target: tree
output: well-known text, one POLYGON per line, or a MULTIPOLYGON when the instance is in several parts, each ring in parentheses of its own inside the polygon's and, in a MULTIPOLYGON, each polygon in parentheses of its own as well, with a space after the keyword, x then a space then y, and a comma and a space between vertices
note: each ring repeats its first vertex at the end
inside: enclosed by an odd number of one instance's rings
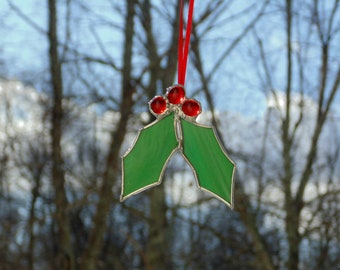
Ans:
POLYGON ((117 160, 119 159, 119 151, 124 139, 129 118, 132 112, 133 98, 135 87, 131 73, 132 65, 132 57, 133 39, 134 27, 135 1, 127 1, 127 9, 125 25, 125 42, 122 72, 121 95, 120 114, 120 118, 115 131, 111 135, 111 141, 108 154, 106 159, 106 163, 99 192, 99 199, 93 219, 93 228, 90 233, 88 244, 82 257, 81 266, 82 269, 95 269, 96 260, 101 250, 103 241, 103 235, 106 229, 106 221, 112 199, 112 190, 115 178, 117 178, 118 168, 117 160))
POLYGON ((49 24, 48 32, 50 72, 53 97, 52 105, 51 124, 51 137, 52 171, 51 175, 52 179, 52 185, 54 190, 56 230, 56 236, 58 243, 57 256, 57 268, 67 269, 71 270, 75 268, 75 262, 71 239, 70 224, 68 209, 68 202, 66 194, 66 187, 61 143, 63 131, 62 125, 64 113, 63 106, 63 79, 61 61, 58 49, 57 13, 56 0, 49 0, 48 4, 49 24))
MULTIPOLYGON (((24 132, 16 128, 18 107, 11 97, 7 99, 7 115, 14 118, 3 126, 8 132, 0 138, 0 177, 3 183, 12 183, 14 172, 18 172, 21 180, 29 187, 24 198, 10 190, 1 189, 7 197, 0 200, 1 205, 6 209, 3 214, 11 217, 11 227, 1 224, 0 235, 4 240, 0 250, 6 260, 0 264, 5 269, 15 262, 20 268, 119 269, 258 269, 336 268, 339 261, 339 148, 339 123, 335 114, 339 85, 338 46, 336 41, 339 36, 339 2, 299 0, 273 1, 219 1, 196 2, 186 87, 187 95, 201 101, 203 108, 202 118, 198 120, 213 123, 238 166, 235 190, 235 209, 231 211, 210 196, 195 190, 192 172, 181 157, 174 156, 168 165, 161 185, 130 198, 123 203, 118 202, 121 182, 120 157, 129 146, 138 129, 153 121, 147 110, 147 102, 156 95, 164 93, 176 80, 179 1, 154 1, 146 0, 89 2, 48 0, 48 24, 26 15, 24 7, 9 2, 13 12, 47 40, 49 53, 43 68, 48 75, 37 81, 35 94, 43 98, 34 103, 30 98, 31 93, 21 86, 25 99, 33 104, 25 113, 39 107, 38 117, 23 116, 27 127, 24 132), (242 88, 251 89, 269 102, 262 115, 250 118, 235 113, 229 109, 233 94, 243 92, 242 88)), ((252 97, 236 103, 247 114, 255 101, 252 97)), ((39 45, 35 47, 46 57, 46 49, 39 45)))
MULTIPOLYGON (((307 188, 312 189, 314 185, 326 184, 335 189, 335 193, 339 194, 339 189, 333 185, 333 179, 327 184, 318 166, 320 157, 319 153, 322 137, 328 130, 327 119, 331 119, 336 95, 339 91, 339 84, 340 66, 331 64, 330 51, 336 49, 336 39, 338 35, 337 22, 339 9, 338 0, 328 5, 315 0, 312 4, 301 1, 286 1, 282 8, 285 20, 285 59, 279 58, 286 62, 285 81, 278 81, 275 76, 275 66, 266 52, 266 40, 270 39, 267 32, 265 36, 255 33, 262 62, 263 87, 273 97, 277 114, 273 117, 269 126, 278 130, 280 136, 277 141, 279 146, 281 164, 275 178, 280 179, 278 183, 283 194, 283 206, 272 200, 268 206, 276 206, 282 214, 285 225, 285 237, 289 248, 285 268, 290 269, 299 269, 304 262, 301 257, 301 250, 304 240, 309 237, 309 229, 305 229, 303 211, 314 211, 308 207, 311 201, 319 201, 322 206, 323 196, 334 198, 334 194, 327 191, 312 198, 308 196, 307 188), (302 135, 306 126, 311 124, 310 136, 302 135), (311 54, 315 54, 313 58, 316 64, 311 65, 308 58, 311 54), (305 12, 297 12, 297 5, 306 7, 305 12), (275 89, 284 87, 284 93, 281 97, 275 89), (308 76, 308 72, 314 74, 314 83, 308 76), (312 98, 316 105, 315 109, 308 98, 312 98), (309 31, 304 35, 304 27, 309 31), (316 38, 310 41, 311 36, 316 38), (316 180, 322 182, 317 184, 316 180), (310 51, 313 45, 313 52, 310 51)), ((275 180, 267 179, 267 184, 275 180)), ((315 217, 308 220, 310 224, 315 217)), ((264 180, 258 179, 259 183, 264 180)))

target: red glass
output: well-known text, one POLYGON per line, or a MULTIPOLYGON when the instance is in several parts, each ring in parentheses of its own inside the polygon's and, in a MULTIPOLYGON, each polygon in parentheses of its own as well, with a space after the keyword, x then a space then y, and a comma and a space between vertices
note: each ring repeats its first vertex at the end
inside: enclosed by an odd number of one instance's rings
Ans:
POLYGON ((179 86, 173 86, 167 93, 167 97, 170 103, 173 104, 179 104, 184 100, 185 96, 185 91, 183 87, 179 86))
POLYGON ((201 112, 201 106, 199 102, 193 99, 188 99, 184 101, 182 105, 182 110, 185 115, 192 117, 194 117, 198 116, 201 112))
POLYGON ((164 97, 160 96, 155 96, 150 102, 150 108, 153 113, 158 114, 162 114, 167 110, 167 106, 166 99, 164 97))

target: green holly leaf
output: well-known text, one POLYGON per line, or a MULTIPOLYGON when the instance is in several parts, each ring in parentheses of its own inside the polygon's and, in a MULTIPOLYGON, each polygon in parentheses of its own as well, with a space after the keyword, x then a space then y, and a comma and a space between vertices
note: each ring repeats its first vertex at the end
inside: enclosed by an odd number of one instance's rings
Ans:
POLYGON ((133 145, 122 158, 122 168, 123 172, 121 201, 152 186, 160 184, 167 164, 174 152, 179 151, 193 170, 196 181, 199 188, 212 194, 232 208, 233 206, 233 177, 235 169, 235 165, 226 153, 219 140, 213 127, 198 124, 194 121, 188 121, 180 117, 172 112, 166 116, 159 119, 139 131, 139 133, 133 145))
POLYGON ((148 188, 161 183, 162 176, 167 163, 172 155, 176 150, 178 146, 178 142, 175 135, 174 114, 172 113, 167 116, 154 122, 140 130, 135 142, 122 158, 122 168, 123 172, 121 200, 123 200, 130 196, 135 194, 148 188))
POLYGON ((233 176, 235 169, 235 165, 231 159, 227 155, 218 138, 214 128, 190 122, 185 120, 181 120, 183 139, 182 151, 184 156, 193 170, 199 187, 204 190, 214 195, 232 208, 233 206, 233 176))

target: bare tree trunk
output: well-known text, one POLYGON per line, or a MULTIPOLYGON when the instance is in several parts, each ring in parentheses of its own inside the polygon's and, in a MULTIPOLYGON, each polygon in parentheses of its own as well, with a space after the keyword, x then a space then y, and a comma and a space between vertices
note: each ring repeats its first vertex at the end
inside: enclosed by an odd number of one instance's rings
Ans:
MULTIPOLYGON (((300 256, 299 250, 302 237, 299 232, 301 213, 304 203, 304 194, 307 183, 310 181, 312 173, 312 167, 317 156, 317 151, 319 139, 323 129, 324 124, 326 120, 332 103, 339 88, 340 78, 340 67, 335 75, 335 79, 327 97, 326 84, 328 73, 329 57, 328 52, 331 39, 331 34, 327 35, 323 33, 319 25, 321 48, 321 64, 320 81, 318 103, 318 109, 315 128, 312 132, 312 137, 308 154, 306 158, 306 163, 299 181, 298 189, 294 197, 291 190, 293 173, 292 162, 293 150, 292 146, 295 138, 295 131, 300 123, 299 119, 296 123, 291 123, 290 107, 291 99, 291 91, 293 62, 292 59, 293 54, 291 49, 292 23, 292 0, 286 0, 286 7, 287 39, 287 76, 286 99, 286 112, 285 116, 282 120, 282 131, 283 157, 285 174, 282 180, 285 196, 286 228, 289 251, 287 265, 287 269, 292 270, 296 270, 299 268, 300 256)), ((315 15, 318 16, 318 9, 317 2, 315 2, 315 15)), ((328 32, 331 33, 331 22, 330 20, 328 32)), ((337 7, 335 4, 333 11, 334 13, 337 7)), ((318 18, 317 23, 321 22, 318 18)))
POLYGON ((168 269, 167 257, 168 257, 166 253, 169 249, 168 241, 167 236, 167 225, 166 212, 165 191, 163 186, 158 187, 160 188, 150 190, 150 218, 149 225, 148 240, 146 248, 145 261, 145 269, 149 270, 168 269))
POLYGON ((291 37, 292 33, 292 0, 286 0, 286 32, 287 38, 286 43, 287 62, 286 101, 285 114, 282 120, 282 140, 283 148, 282 153, 284 168, 284 176, 281 180, 285 196, 285 206, 284 204, 286 215, 285 222, 286 226, 287 238, 289 248, 287 265, 287 269, 294 270, 298 270, 299 258, 300 234, 299 234, 300 206, 297 205, 293 197, 291 188, 292 186, 292 179, 293 175, 292 168, 292 144, 295 136, 290 132, 291 120, 291 115, 290 111, 291 103, 292 79, 292 69, 293 67, 291 46, 292 42, 291 37))
POLYGON ((236 204, 236 209, 240 214, 241 219, 245 226, 248 232, 252 239, 252 243, 256 257, 256 265, 257 269, 272 270, 276 269, 271 259, 270 254, 266 248, 264 241, 264 239, 261 235, 258 227, 256 223, 256 217, 249 200, 248 196, 245 192, 241 183, 236 183, 235 190, 235 196, 237 199, 236 204))
POLYGON ((38 174, 40 175, 36 175, 34 186, 31 193, 32 194, 32 198, 30 204, 29 212, 28 227, 29 238, 28 253, 28 269, 30 270, 34 270, 34 257, 35 251, 34 253, 35 247, 35 240, 34 227, 36 219, 35 211, 36 203, 36 202, 39 197, 39 191, 41 183, 41 173, 38 174))
POLYGON ((56 223, 58 244, 57 259, 57 264, 60 269, 74 269, 74 258, 72 246, 68 210, 68 205, 65 188, 65 177, 63 169, 63 163, 61 142, 62 134, 62 126, 63 110, 62 106, 63 94, 63 84, 61 63, 59 59, 57 29, 57 19, 56 0, 49 0, 48 4, 49 20, 49 29, 48 34, 50 70, 53 93, 53 99, 51 131, 52 170, 52 184, 54 189, 55 203, 55 214, 54 218, 56 223))
POLYGON ((90 233, 88 244, 81 259, 80 269, 88 270, 92 270, 96 269, 96 260, 101 251, 103 241, 103 237, 106 227, 106 221, 110 207, 113 200, 112 188, 119 171, 118 161, 119 159, 119 152, 127 130, 127 124, 132 111, 133 103, 133 94, 135 91, 135 86, 131 75, 132 67, 133 42, 134 26, 135 8, 136 0, 130 0, 126 1, 127 9, 127 14, 125 20, 125 35, 123 63, 122 76, 120 114, 120 119, 116 129, 111 136, 111 141, 108 154, 106 160, 106 165, 104 173, 102 177, 102 183, 99 192, 99 199, 93 219, 93 227, 90 233))
MULTIPOLYGON (((150 207, 150 217, 148 220, 148 230, 149 230, 145 256, 145 267, 147 270, 172 269, 170 257, 167 253, 170 249, 169 238, 169 228, 166 214, 167 210, 166 197, 164 185, 160 185, 160 186, 149 191, 150 207)), ((146 33, 148 46, 146 48, 149 58, 150 76, 150 80, 147 88, 150 100, 156 93, 157 87, 157 82, 161 81, 162 89, 163 91, 173 83, 175 76, 177 65, 177 46, 178 28, 179 8, 178 4, 174 6, 176 15, 172 25, 172 33, 170 45, 167 51, 167 61, 163 69, 161 66, 160 56, 158 55, 156 42, 157 38, 153 35, 152 26, 150 2, 149 0, 144 0, 142 10, 144 11, 141 15, 144 29, 146 33)))

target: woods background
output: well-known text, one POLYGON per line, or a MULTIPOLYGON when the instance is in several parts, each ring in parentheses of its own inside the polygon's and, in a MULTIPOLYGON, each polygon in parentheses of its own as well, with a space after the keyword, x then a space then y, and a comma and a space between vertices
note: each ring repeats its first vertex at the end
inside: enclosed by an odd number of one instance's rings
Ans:
POLYGON ((167 168, 162 184, 120 203, 121 171, 120 157, 128 148, 139 129, 154 119, 148 112, 147 101, 176 82, 179 0, 117 0, 85 1, 75 0, 23 1, 7 0, 0 5, 0 77, 0 269, 144 269, 148 270, 171 269, 340 269, 340 96, 340 4, 339 0, 321 1, 316 0, 244 1, 228 0, 196 1, 186 86, 187 94, 203 103, 202 121, 216 126, 226 148, 237 165, 235 192, 235 210, 230 210, 225 205, 196 188, 190 167, 177 155, 173 158, 167 168))

